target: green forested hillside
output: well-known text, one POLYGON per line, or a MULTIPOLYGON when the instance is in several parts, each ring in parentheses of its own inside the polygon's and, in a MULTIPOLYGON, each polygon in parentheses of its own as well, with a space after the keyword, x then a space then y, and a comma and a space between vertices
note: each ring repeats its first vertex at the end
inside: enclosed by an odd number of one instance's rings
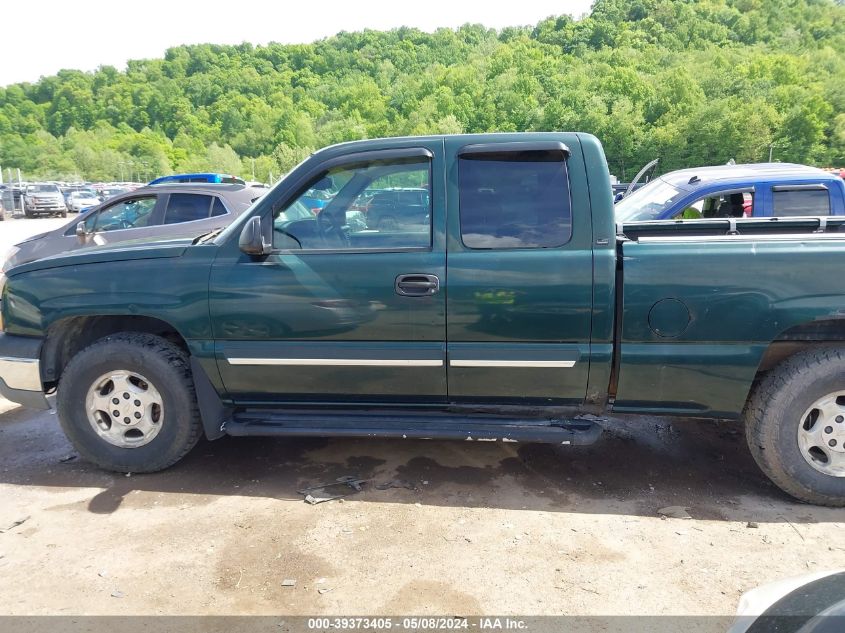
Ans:
POLYGON ((93 73, 68 70, 37 81, 0 88, 0 166, 21 168, 29 177, 115 179, 130 171, 148 177, 177 170, 215 169, 251 177, 253 166, 259 180, 288 169, 311 149, 343 140, 409 134, 537 130, 579 130, 592 132, 604 141, 613 173, 628 178, 645 162, 659 155, 663 169, 712 163, 765 160, 773 143, 774 159, 825 165, 845 165, 845 6, 832 0, 597 0, 590 16, 577 22, 566 16, 546 19, 535 26, 490 30, 476 24, 430 34, 407 28, 386 32, 345 33, 308 45, 179 46, 168 50, 163 59, 131 61, 125 73, 106 66, 93 73))

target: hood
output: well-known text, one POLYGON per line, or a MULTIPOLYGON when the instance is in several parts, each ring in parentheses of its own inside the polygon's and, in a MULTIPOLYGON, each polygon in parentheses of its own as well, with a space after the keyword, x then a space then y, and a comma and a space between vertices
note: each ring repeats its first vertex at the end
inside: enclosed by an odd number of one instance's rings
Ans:
POLYGON ((15 266, 5 273, 8 277, 27 272, 61 267, 106 262, 180 257, 192 243, 195 238, 175 238, 153 241, 146 240, 126 241, 112 244, 96 245, 47 257, 15 266))
MULTIPOLYGON (((34 235, 27 238, 17 244, 22 244, 42 239, 52 234, 54 232, 50 231, 51 232, 45 232, 34 235)), ((65 228, 67 227, 62 227, 65 228)))

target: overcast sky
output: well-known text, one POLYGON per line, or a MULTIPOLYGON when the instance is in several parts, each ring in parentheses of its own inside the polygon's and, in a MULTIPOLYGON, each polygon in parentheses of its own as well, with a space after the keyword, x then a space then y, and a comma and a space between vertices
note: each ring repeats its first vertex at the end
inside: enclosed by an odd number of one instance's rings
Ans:
POLYGON ((286 43, 306 43, 341 31, 358 31, 367 28, 383 30, 405 25, 431 31, 439 27, 454 27, 469 22, 496 28, 518 25, 533 25, 545 17, 567 13, 577 17, 589 12, 591 0, 525 0, 521 2, 506 2, 494 0, 352 0, 288 1, 188 0, 97 1, 87 0, 11 0, 5 4, 0 32, 0 85, 24 81, 36 81, 40 76, 54 74, 62 68, 93 70, 102 65, 113 65, 123 70, 128 59, 161 57, 168 47, 196 43, 236 44, 244 41, 262 45, 272 41, 286 43))

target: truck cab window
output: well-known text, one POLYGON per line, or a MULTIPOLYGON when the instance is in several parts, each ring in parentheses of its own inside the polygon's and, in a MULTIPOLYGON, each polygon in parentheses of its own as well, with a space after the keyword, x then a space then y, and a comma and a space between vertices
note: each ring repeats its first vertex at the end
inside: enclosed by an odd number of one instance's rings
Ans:
POLYGON ((527 151, 461 156, 459 165, 460 213, 461 234, 464 245, 473 249, 551 248, 565 245, 571 237, 571 207, 567 166, 558 152, 527 151))
POLYGON ((340 250, 427 248, 431 242, 431 192, 430 163, 428 159, 413 158, 359 163, 337 167, 315 178, 301 195, 274 214, 273 243, 276 249, 297 249, 340 250))
POLYGON ((773 215, 777 217, 816 216, 830 216, 830 198, 828 190, 824 188, 808 189, 802 189, 774 188, 772 193, 773 199, 773 215))

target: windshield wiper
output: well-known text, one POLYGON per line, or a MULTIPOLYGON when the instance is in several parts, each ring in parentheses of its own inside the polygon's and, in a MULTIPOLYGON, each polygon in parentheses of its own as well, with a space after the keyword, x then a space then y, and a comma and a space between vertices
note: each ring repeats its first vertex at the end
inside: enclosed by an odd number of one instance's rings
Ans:
POLYGON ((207 233, 201 235, 194 239, 195 240, 191 243, 195 245, 204 243, 212 239, 222 232, 224 227, 222 227, 213 230, 207 233))

